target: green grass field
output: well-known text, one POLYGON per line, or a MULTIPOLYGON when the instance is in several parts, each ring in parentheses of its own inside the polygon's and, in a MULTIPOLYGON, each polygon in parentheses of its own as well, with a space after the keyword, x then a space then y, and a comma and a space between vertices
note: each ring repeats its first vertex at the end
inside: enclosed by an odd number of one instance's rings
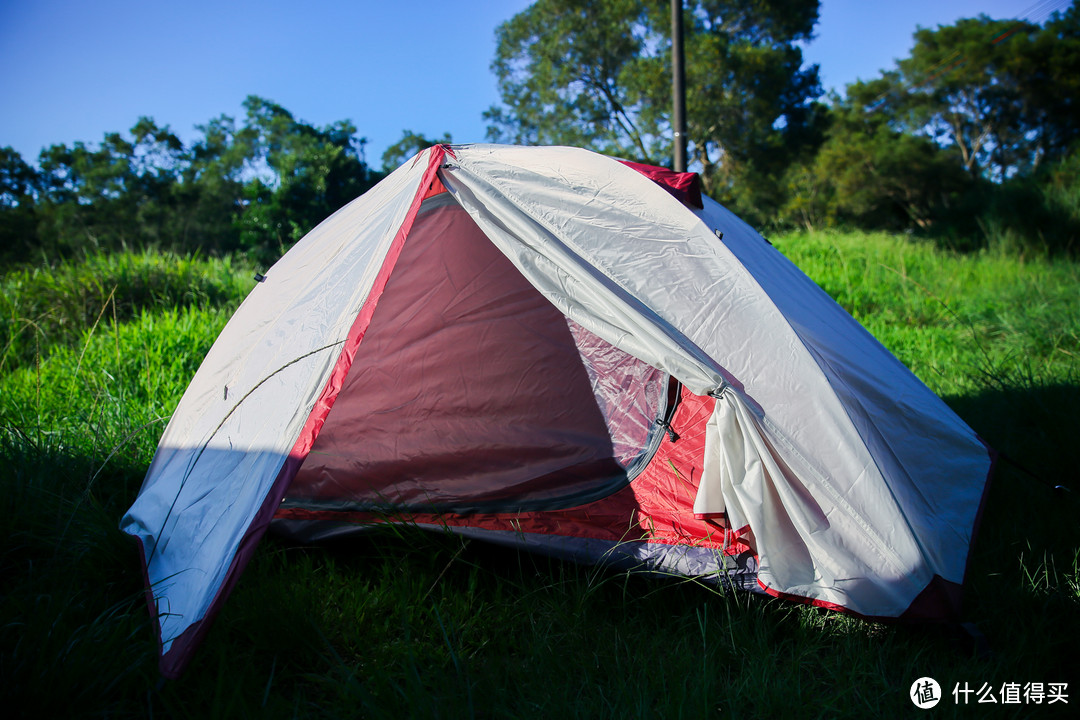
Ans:
MULTIPOLYGON (((252 269, 241 262, 138 254, 96 257, 51 269, 10 271, 0 279, 0 698, 21 717, 462 717, 501 718, 908 717, 919 713, 907 696, 916 678, 932 676, 946 696, 930 713, 937 717, 1071 717, 1080 698, 1080 497, 1053 489, 1006 464, 998 469, 969 571, 967 610, 989 647, 943 630, 879 624, 747 594, 724 594, 692 582, 649 578, 557 562, 439 535, 396 529, 330 547, 298 547, 271 538, 264 542, 183 678, 161 684, 134 543, 117 530, 119 518, 134 498, 165 422, 214 337, 251 284, 252 269), (1002 704, 1000 691, 1014 683, 1068 683, 1068 704, 1002 704), (993 688, 998 704, 977 704, 983 684, 993 688), (975 691, 958 707, 951 692, 958 685, 975 691)), ((1064 260, 1019 259, 1005 254, 955 255, 893 236, 856 234, 793 234, 772 241, 853 314, 988 441, 1051 484, 1080 485, 1080 265, 1064 260)))

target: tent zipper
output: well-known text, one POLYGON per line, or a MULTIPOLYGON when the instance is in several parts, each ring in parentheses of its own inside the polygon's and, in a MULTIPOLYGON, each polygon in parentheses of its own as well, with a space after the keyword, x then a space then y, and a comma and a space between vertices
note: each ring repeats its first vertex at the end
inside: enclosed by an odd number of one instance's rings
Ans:
POLYGON ((627 469, 627 481, 632 482, 651 462, 662 443, 665 435, 674 443, 681 437, 675 432, 672 426, 673 417, 680 402, 682 385, 674 377, 669 376, 665 411, 655 419, 654 424, 660 427, 664 432, 654 434, 642 455, 637 458, 627 469))
POLYGON ((666 408, 662 418, 658 418, 656 422, 664 429, 673 443, 679 439, 679 435, 673 429, 672 424, 676 409, 680 403, 682 386, 680 382, 673 377, 669 377, 669 381, 666 408))

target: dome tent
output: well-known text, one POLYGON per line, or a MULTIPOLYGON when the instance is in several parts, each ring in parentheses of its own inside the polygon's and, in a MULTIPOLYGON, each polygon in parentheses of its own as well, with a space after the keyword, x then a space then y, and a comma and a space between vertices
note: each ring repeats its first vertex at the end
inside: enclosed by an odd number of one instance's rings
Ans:
POLYGON ((710 578, 869 617, 947 619, 956 615, 971 542, 994 456, 973 431, 827 295, 742 221, 697 190, 693 176, 620 162, 578 148, 463 145, 427 149, 310 232, 266 273, 223 330, 185 393, 165 431, 138 496, 120 526, 139 541, 166 677, 179 675, 271 522, 300 537, 326 537, 383 522, 406 522, 584 561, 710 578))

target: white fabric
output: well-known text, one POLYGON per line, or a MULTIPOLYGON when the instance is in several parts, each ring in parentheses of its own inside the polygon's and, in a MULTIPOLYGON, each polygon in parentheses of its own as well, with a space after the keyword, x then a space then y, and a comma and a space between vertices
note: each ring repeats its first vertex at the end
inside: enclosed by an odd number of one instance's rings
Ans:
MULTIPOLYGON (((990 465, 989 453, 979 438, 959 417, 818 286, 748 226, 716 202, 705 197, 705 209, 698 213, 711 229, 720 230, 740 265, 746 268, 783 317, 814 366, 800 369, 805 377, 818 377, 813 394, 764 400, 766 389, 754 390, 754 399, 769 407, 768 426, 798 449, 787 453, 811 492, 834 515, 841 511, 853 528, 839 532, 872 534, 862 528, 869 528, 904 559, 903 573, 924 585, 936 574, 957 584, 963 580, 972 530, 990 465), (832 426, 849 428, 841 446, 837 435, 829 436, 822 420, 832 426)), ((806 588, 776 588, 795 594, 819 597, 806 588)), ((890 577, 885 570, 870 572, 874 564, 868 562, 865 577, 890 577)), ((850 607, 855 601, 846 596, 840 603, 850 607)), ((845 543, 845 554, 859 554, 845 543)), ((887 614, 863 608, 865 614, 887 614)))
POLYGON ((706 427, 705 468, 694 512, 709 513, 724 511, 735 529, 750 526, 759 561, 758 580, 770 589, 847 607, 869 615, 900 616, 934 575, 920 561, 916 545, 887 540, 873 523, 882 521, 884 513, 867 516, 837 493, 827 478, 795 474, 775 448, 782 440, 771 431, 763 417, 752 412, 736 393, 728 391, 719 399, 706 427))
POLYGON ((569 317, 613 345, 676 377, 697 394, 704 394, 722 383, 722 368, 685 335, 707 321, 701 300, 711 297, 713 288, 731 285, 731 268, 720 264, 709 246, 690 247, 688 237, 708 233, 706 227, 665 191, 639 173, 609 158, 572 148, 529 148, 490 146, 467 146, 455 149, 455 156, 441 175, 443 182, 489 237, 505 253, 530 282, 569 317))
POLYGON ((256 285, 219 336, 183 396, 164 433, 138 497, 121 522, 122 530, 141 539, 146 556, 148 577, 157 604, 163 652, 167 652, 173 640, 204 615, 222 583, 239 544, 295 442, 338 357, 349 330, 374 281, 392 239, 403 222, 427 165, 423 158, 399 169, 364 196, 347 206, 312 231, 266 273, 266 280, 256 285))

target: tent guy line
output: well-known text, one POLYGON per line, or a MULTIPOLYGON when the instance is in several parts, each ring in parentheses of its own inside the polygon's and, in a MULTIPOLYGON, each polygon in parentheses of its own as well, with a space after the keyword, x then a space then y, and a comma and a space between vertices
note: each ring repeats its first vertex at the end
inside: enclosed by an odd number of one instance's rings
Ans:
MULTIPOLYGON (((343 344, 347 339, 343 339, 305 353, 291 360, 263 378, 249 390, 237 401, 202 445, 192 459, 187 471, 181 479, 176 494, 176 498, 163 519, 159 531, 159 535, 164 532, 165 527, 175 508, 176 501, 179 500, 181 492, 196 465, 209 444, 240 405, 265 383, 279 373, 310 356, 343 344)), ((155 541, 152 546, 147 561, 147 565, 151 562, 159 544, 155 541)), ((227 399, 229 386, 225 385, 222 399, 227 399)))

